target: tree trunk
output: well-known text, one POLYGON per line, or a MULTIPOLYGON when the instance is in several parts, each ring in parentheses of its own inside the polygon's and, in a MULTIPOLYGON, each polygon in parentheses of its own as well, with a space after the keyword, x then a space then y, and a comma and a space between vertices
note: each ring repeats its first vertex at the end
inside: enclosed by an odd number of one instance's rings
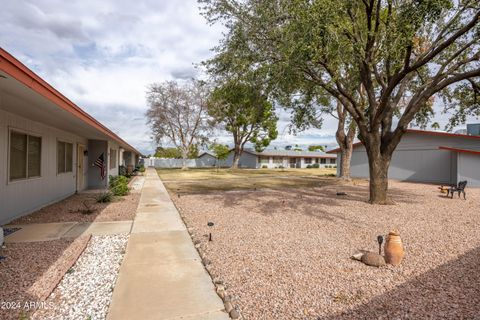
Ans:
POLYGON ((346 180, 350 180, 350 166, 353 149, 353 141, 355 137, 356 133, 356 126, 354 122, 350 122, 348 126, 348 131, 349 132, 345 133, 345 129, 346 119, 348 115, 341 103, 337 101, 337 109, 338 121, 336 135, 336 140, 340 147, 341 154, 339 166, 340 172, 339 178, 346 180))
POLYGON ((187 152, 184 150, 182 150, 182 170, 188 170, 187 162, 188 156, 188 152, 187 152))
POLYGON ((390 156, 384 156, 377 152, 372 152, 369 156, 369 168, 370 178, 369 185, 370 195, 369 202, 372 204, 391 204, 394 202, 389 199, 388 194, 388 171, 390 163, 390 156))
POLYGON ((353 149, 353 145, 352 142, 349 146, 348 144, 346 148, 340 146, 341 154, 339 166, 340 172, 339 178, 345 180, 349 180, 351 179, 350 172, 350 168, 351 160, 353 149))
POLYGON ((356 131, 356 126, 352 123, 349 127, 347 134, 345 134, 343 126, 338 128, 336 135, 337 141, 340 147, 341 154, 340 161, 340 174, 339 178, 346 180, 351 180, 350 172, 350 168, 351 160, 353 149, 353 141, 355 137, 356 131))
POLYGON ((230 168, 234 169, 238 169, 239 160, 240 158, 240 154, 236 152, 238 151, 236 150, 235 150, 233 158, 232 167, 230 168))

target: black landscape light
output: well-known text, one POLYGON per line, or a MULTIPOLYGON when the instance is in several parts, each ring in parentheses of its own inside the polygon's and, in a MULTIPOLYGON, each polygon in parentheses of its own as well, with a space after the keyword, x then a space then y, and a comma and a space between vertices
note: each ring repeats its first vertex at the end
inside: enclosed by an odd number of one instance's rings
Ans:
POLYGON ((377 239, 379 246, 379 255, 381 255, 381 246, 383 242, 383 237, 382 235, 378 235, 377 238, 377 239))
MULTIPOLYGON (((214 224, 213 222, 209 222, 208 221, 207 226, 211 228, 212 226, 213 228, 214 224)), ((209 232, 209 241, 212 241, 212 234, 213 233, 209 232)))

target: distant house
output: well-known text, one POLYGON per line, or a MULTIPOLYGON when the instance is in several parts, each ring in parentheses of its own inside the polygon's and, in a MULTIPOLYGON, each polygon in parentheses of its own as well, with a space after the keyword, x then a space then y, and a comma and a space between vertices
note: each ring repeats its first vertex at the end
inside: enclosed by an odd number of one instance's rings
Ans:
MULTIPOLYGON (((264 150, 263 152, 259 152, 249 149, 245 149, 242 154, 239 161, 239 167, 244 168, 305 168, 316 163, 321 167, 331 166, 336 167, 336 160, 337 156, 334 154, 328 154, 320 151, 316 152, 284 150, 264 150)), ((226 160, 222 162, 221 166, 229 167, 232 165, 234 152, 232 150, 226 160)))
POLYGON ((87 188, 105 188, 108 184, 108 175, 117 176, 119 165, 136 165, 140 155, 138 151, 68 99, 7 52, 0 48, 0 225, 87 188), (102 160, 104 169, 102 174, 101 166, 102 160))
MULTIPOLYGON (((393 155, 389 170, 389 178, 398 180, 445 184, 456 184, 460 181, 467 180, 469 186, 480 186, 480 125, 467 125, 467 134, 455 134, 443 132, 416 130, 407 130, 393 155)), ((362 143, 355 143, 351 163, 351 177, 369 178, 369 171, 367 153, 362 143)), ((336 149, 327 152, 341 156, 340 150, 336 149)), ((341 169, 337 166, 337 175, 341 169)))
POLYGON ((216 164, 217 160, 215 155, 207 151, 201 153, 196 160, 199 167, 211 167, 216 166, 216 164))

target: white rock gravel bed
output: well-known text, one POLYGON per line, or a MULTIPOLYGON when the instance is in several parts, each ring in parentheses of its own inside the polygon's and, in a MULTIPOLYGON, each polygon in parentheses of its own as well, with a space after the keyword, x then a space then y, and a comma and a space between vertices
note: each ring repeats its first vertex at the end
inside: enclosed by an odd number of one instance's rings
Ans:
POLYGON ((124 254, 128 238, 127 234, 120 235, 93 236, 85 250, 73 267, 65 275, 61 282, 47 300, 48 309, 39 310, 33 315, 32 319, 86 319, 92 320, 105 319, 107 314, 112 295, 113 290, 124 254))
POLYGON ((367 203, 368 189, 367 184, 278 190, 266 190, 187 195, 172 197, 180 211, 202 256, 210 262, 207 267, 213 279, 220 279, 231 297, 233 305, 241 311, 243 319, 480 319, 480 189, 467 189, 467 200, 446 199, 434 185, 392 182, 390 186, 391 194, 397 204, 390 206, 371 205, 367 203), (377 252, 376 235, 388 233, 392 228, 400 231, 406 250, 405 259, 399 267, 388 266, 375 268, 349 258, 358 248, 377 252), (348 196, 336 197, 337 191, 345 191, 348 196), (213 242, 208 242, 208 231, 213 232, 213 242), (215 222, 214 228, 206 227, 209 221, 215 222))

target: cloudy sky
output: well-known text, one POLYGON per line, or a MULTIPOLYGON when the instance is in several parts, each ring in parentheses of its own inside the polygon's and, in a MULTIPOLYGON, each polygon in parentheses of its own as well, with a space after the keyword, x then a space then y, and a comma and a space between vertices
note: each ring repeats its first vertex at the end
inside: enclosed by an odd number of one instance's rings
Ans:
MULTIPOLYGON (((0 15, 2 26, 0 33, 0 46, 11 53, 74 102, 141 151, 147 154, 154 149, 144 115, 146 110, 145 93, 148 85, 154 82, 198 76, 199 71, 194 65, 212 56, 211 48, 216 45, 221 36, 222 29, 218 26, 210 27, 200 15, 196 0, 102 0, 84 0, 80 1, 46 0, 25 1, 21 0, 3 0, 0 15)), ((295 136, 288 134, 289 113, 279 110, 279 137, 272 145, 280 147, 290 144, 308 145, 315 144, 335 146, 335 120, 327 118, 322 129, 309 130, 295 136)), ((228 137, 222 134, 219 140, 229 142, 228 137)), ((439 117, 440 122, 444 125, 446 117, 439 117)))

